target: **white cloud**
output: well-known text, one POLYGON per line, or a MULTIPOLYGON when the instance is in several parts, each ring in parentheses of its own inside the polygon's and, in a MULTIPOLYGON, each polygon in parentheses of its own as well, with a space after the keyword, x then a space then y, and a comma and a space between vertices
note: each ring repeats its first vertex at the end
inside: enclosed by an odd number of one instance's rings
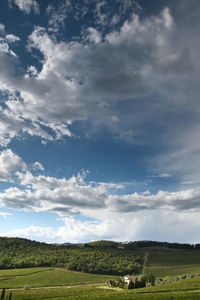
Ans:
MULTIPOLYGON (((13 187, 9 188, 0 193, 0 205, 6 207, 38 212, 43 211, 55 212, 60 215, 76 214, 80 212, 87 215, 98 208, 100 212, 105 209, 119 213, 128 213, 133 212, 162 210, 183 211, 198 211, 200 207, 200 191, 193 189, 184 190, 176 192, 160 191, 154 194, 148 192, 119 195, 117 190, 125 188, 121 184, 91 182, 86 183, 84 179, 84 175, 73 176, 68 179, 64 178, 60 179, 43 175, 33 176, 30 171, 23 172, 17 171, 15 174, 18 182, 23 188, 13 187)), ((18 165, 9 165, 1 175, 1 180, 10 180, 10 171, 20 169, 18 165)))
POLYGON ((94 28, 90 27, 86 30, 88 30, 88 40, 92 42, 97 43, 101 42, 102 36, 101 38, 101 34, 94 28))
POLYGON ((15 43, 15 42, 20 40, 20 38, 12 34, 8 34, 7 36, 6 34, 6 41, 9 43, 15 43))
MULTIPOLYGON (((170 58, 171 52, 166 54, 166 44, 170 45, 169 40, 169 26, 165 27, 166 18, 162 15, 141 22, 135 14, 131 20, 125 22, 119 31, 114 31, 106 36, 102 43, 100 34, 96 29, 89 27, 88 39, 96 43, 94 49, 93 44, 87 46, 79 42, 57 42, 49 36, 44 28, 36 27, 29 39, 29 49, 36 48, 45 56, 41 72, 34 78, 29 71, 24 77, 20 76, 16 78, 13 70, 17 62, 4 55, 2 63, 9 65, 1 75, 0 81, 11 89, 15 89, 21 92, 22 99, 16 100, 9 99, 6 103, 7 107, 6 111, 8 117, 14 115, 23 120, 24 125, 21 130, 32 135, 39 135, 44 141, 51 140, 57 140, 65 136, 72 136, 68 125, 77 120, 93 119, 101 123, 115 123, 119 119, 112 107, 116 101, 119 101, 145 95, 154 91, 154 86, 160 83, 160 72, 166 73, 165 65, 167 65, 170 58), (149 53, 145 55, 138 52, 141 47, 149 53), (163 44, 156 43, 159 38, 163 40, 163 44), (164 49, 165 66, 162 61, 164 49), (152 31, 153 26, 161 31, 152 31), (112 61, 107 53, 112 53, 112 61), (152 73, 155 80, 151 83, 152 73), (46 132, 45 127, 50 129, 50 132, 46 132)), ((178 53, 173 60, 173 66, 179 58, 182 53, 178 53)), ((13 134, 20 134, 17 130, 13 134)), ((167 15, 171 14, 167 10, 167 15)))
POLYGON ((5 232, 0 233, 2 235, 0 236, 13 237, 18 237, 29 238, 33 239, 40 240, 40 237, 42 237, 49 240, 50 239, 55 240, 56 238, 54 230, 51 228, 43 228, 38 226, 32 225, 28 227, 23 229, 17 229, 9 231, 5 233, 5 232))
POLYGON ((32 168, 30 169, 37 170, 44 171, 44 169, 43 165, 39 162, 37 162, 33 163, 30 167, 32 168))
POLYGON ((107 191, 107 183, 105 188, 102 183, 99 185, 88 184, 84 183, 83 178, 79 175, 76 177, 74 176, 67 180, 66 178, 60 179, 40 175, 38 176, 34 176, 29 172, 23 173, 17 172, 16 174, 21 185, 26 187, 25 189, 13 188, 9 188, 4 193, 0 193, 0 201, 2 205, 10 206, 14 208, 37 211, 49 211, 56 212, 61 215, 71 214, 79 212, 83 208, 87 207, 91 209, 95 209, 105 207, 105 195, 107 191))
MULTIPOLYGON (((8 188, 0 193, 0 206, 3 207, 34 211, 45 211, 54 212, 60 215, 76 214, 80 212, 84 214, 88 215, 89 211, 102 210, 114 211, 118 213, 128 213, 133 212, 161 210, 183 211, 198 211, 200 207, 200 193, 199 189, 193 189, 181 190, 176 192, 160 191, 154 194, 147 192, 142 193, 122 194, 124 186, 124 184, 120 184, 97 182, 92 181, 88 182, 85 181, 87 172, 81 173, 68 179, 64 178, 58 178, 42 175, 35 176, 27 169, 36 168, 43 172, 44 169, 41 163, 37 162, 29 166, 17 155, 8 149, 0 152, 0 166, 1 164, 0 177, 0 181, 9 181, 20 184, 21 188, 15 186, 8 188)), ((168 174, 162 174, 162 178, 168 176, 168 174)))
POLYGON ((119 196, 120 195, 109 195, 108 206, 117 211, 126 212, 147 210, 168 209, 180 211, 197 210, 200 208, 200 201, 199 203, 200 195, 200 190, 188 189, 190 190, 184 190, 176 192, 160 191, 155 194, 146 194, 142 193, 142 194, 137 193, 119 196))
POLYGON ((108 229, 112 227, 112 222, 106 221, 101 222, 83 221, 76 220, 76 219, 72 217, 67 217, 69 218, 63 218, 62 220, 65 224, 65 225, 59 228, 57 232, 58 235, 60 240, 64 242, 66 233, 68 234, 68 238, 69 242, 79 242, 95 240, 105 238, 111 237, 111 235, 112 229, 108 229))
POLYGON ((2 212, 0 212, 0 216, 5 219, 8 218, 8 217, 14 215, 12 213, 2 212))
POLYGON ((27 73, 26 76, 25 74, 26 78, 32 77, 36 77, 38 73, 37 69, 36 68, 36 67, 31 65, 31 67, 30 65, 27 69, 27 73))
POLYGON ((18 170, 26 170, 27 166, 26 165, 19 156, 14 153, 13 153, 11 149, 8 149, 1 152, 0 153, 0 181, 13 181, 12 176, 13 172, 17 171, 18 170))
POLYGON ((63 219, 65 226, 60 227, 57 232, 60 242, 70 241, 71 242, 98 240, 105 239, 110 239, 118 241, 149 240, 163 240, 185 242, 199 242, 198 228, 200 224, 199 217, 199 213, 189 213, 165 211, 160 210, 156 212, 150 212, 147 214, 143 212, 135 213, 131 213, 125 216, 120 214, 111 213, 102 218, 100 222, 84 221, 79 221, 72 217, 63 219), (195 227, 198 230, 194 230, 195 227))
POLYGON ((173 26, 174 22, 172 16, 171 17, 171 13, 169 9, 170 8, 165 7, 167 8, 164 8, 163 12, 164 22, 165 26, 169 29, 173 26))
POLYGON ((69 217, 60 219, 64 224, 56 229, 49 227, 43 227, 32 225, 26 228, 18 229, 6 232, 0 232, 0 236, 15 236, 50 242, 57 242, 61 243, 68 242, 74 243, 81 242, 88 242, 94 240, 106 240, 104 239, 119 241, 150 240, 155 240, 175 242, 180 242, 199 243, 199 234, 198 229, 200 225, 199 212, 196 213, 192 212, 187 213, 181 212, 175 212, 164 210, 166 211, 150 212, 147 214, 142 212, 132 213, 125 216, 121 214, 111 213, 102 215, 102 219, 99 221, 86 220, 84 222, 73 217, 69 217))
POLYGON ((17 57, 17 55, 11 50, 10 50, 9 46, 10 42, 11 44, 16 42, 20 40, 21 39, 17 36, 13 34, 8 34, 6 35, 5 27, 4 25, 0 23, 0 30, 1 34, 0 41, 0 55, 4 54, 8 54, 11 58, 12 60, 12 57, 17 57))
POLYGON ((9 0, 11 6, 13 2, 14 1, 14 2, 18 7, 21 10, 25 13, 28 14, 33 10, 34 13, 39 14, 39 5, 37 1, 36 0, 9 0))

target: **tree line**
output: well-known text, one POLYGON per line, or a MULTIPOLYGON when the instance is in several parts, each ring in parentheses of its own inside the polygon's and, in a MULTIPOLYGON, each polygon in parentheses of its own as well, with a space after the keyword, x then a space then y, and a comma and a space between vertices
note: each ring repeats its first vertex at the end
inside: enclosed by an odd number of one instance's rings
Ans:
POLYGON ((149 247, 162 247, 174 249, 199 250, 200 248, 200 244, 179 243, 172 242, 174 243, 166 242, 152 241, 146 240, 142 240, 144 241, 136 241, 132 242, 122 243, 125 249, 130 249, 128 250, 135 249, 149 247))

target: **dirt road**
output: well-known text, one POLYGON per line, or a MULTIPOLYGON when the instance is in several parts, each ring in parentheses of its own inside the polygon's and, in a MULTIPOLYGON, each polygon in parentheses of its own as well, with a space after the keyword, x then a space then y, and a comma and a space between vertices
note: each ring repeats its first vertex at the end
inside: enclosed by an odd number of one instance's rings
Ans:
POLYGON ((142 274, 146 273, 145 272, 145 268, 148 260, 149 254, 148 250, 147 252, 145 252, 144 256, 144 260, 142 270, 142 274))

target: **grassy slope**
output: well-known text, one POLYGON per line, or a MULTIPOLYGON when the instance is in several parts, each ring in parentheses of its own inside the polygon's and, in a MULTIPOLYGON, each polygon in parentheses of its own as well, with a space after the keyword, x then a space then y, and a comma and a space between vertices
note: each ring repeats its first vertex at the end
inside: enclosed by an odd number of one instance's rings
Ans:
POLYGON ((95 283, 104 282, 113 277, 108 275, 85 274, 87 273, 74 272, 61 269, 45 268, 29 268, 31 269, 7 270, 0 270, 0 288, 7 288, 24 287, 24 285, 28 285, 32 287, 45 286, 68 285, 73 285, 89 283, 95 283))
POLYGON ((198 250, 193 251, 187 250, 161 250, 155 251, 157 250, 153 251, 149 251, 149 256, 147 264, 145 269, 145 273, 152 273, 156 275, 156 276, 160 276, 162 277, 168 275, 174 276, 175 275, 189 274, 196 273, 200 273, 200 251, 198 250))
POLYGON ((20 291, 13 291, 13 300, 46 299, 58 300, 67 299, 86 299, 117 300, 136 299, 140 300, 145 299, 182 299, 200 299, 200 277, 192 279, 188 279, 173 283, 169 284, 146 288, 126 291, 124 290, 119 291, 110 289, 110 290, 94 286, 92 287, 63 288, 51 290, 50 289, 46 290, 20 291))

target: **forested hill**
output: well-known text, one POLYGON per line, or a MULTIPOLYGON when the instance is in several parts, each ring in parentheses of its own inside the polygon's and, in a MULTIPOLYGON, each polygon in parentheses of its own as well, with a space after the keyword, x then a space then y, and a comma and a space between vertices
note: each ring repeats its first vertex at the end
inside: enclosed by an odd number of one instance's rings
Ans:
POLYGON ((45 250, 46 249, 56 250, 61 249, 80 249, 84 248, 97 249, 123 249, 127 250, 132 249, 139 249, 149 247, 161 247, 175 249, 200 249, 200 244, 178 243, 174 243, 154 241, 145 240, 139 241, 133 241, 122 243, 124 242, 118 242, 105 240, 90 242, 91 243, 79 244, 66 243, 60 244, 49 244, 21 238, 14 238, 0 237, 0 251, 10 248, 21 248, 22 250, 28 248, 41 249, 45 250))
POLYGON ((0 269, 34 267, 48 266, 57 267, 64 267, 70 270, 101 274, 121 275, 129 273, 139 273, 141 270, 143 262, 143 253, 132 250, 119 249, 118 247, 110 247, 108 244, 103 246, 101 245, 97 246, 88 244, 79 244, 75 245, 73 244, 61 245, 41 243, 24 239, 14 238, 0 238, 0 269))
POLYGON ((139 273, 142 269, 144 253, 148 247, 161 247, 177 249, 186 249, 191 250, 200 249, 200 244, 194 245, 162 242, 148 241, 140 241, 125 243, 121 243, 110 241, 99 241, 82 244, 49 244, 18 238, 10 238, 0 237, 0 269, 32 267, 48 266, 57 267, 64 267, 70 270, 93 273, 106 274, 121 275, 129 273, 139 273))
POLYGON ((173 249, 189 249, 191 250, 200 249, 200 244, 179 243, 171 243, 167 242, 151 241, 146 240, 142 241, 139 241, 129 242, 125 244, 125 248, 128 249, 135 249, 149 247, 161 247, 173 249))
POLYGON ((179 243, 172 243, 166 242, 152 241, 144 240, 142 241, 138 241, 121 243, 117 242, 109 241, 97 241, 85 244, 84 243, 84 247, 99 248, 122 248, 128 250, 133 249, 138 249, 150 247, 157 248, 155 247, 160 247, 174 249, 189 249, 191 250, 200 249, 200 244, 179 243))

